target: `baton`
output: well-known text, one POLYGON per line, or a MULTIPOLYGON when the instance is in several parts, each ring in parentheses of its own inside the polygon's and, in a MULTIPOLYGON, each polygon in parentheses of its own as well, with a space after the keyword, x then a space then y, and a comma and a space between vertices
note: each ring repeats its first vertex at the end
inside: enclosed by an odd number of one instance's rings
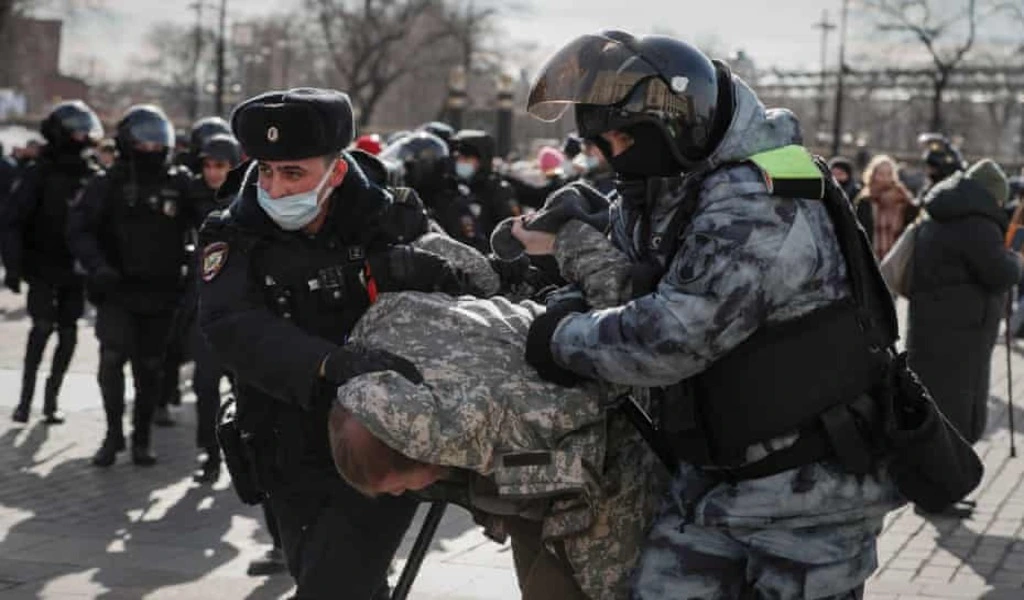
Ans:
POLYGON ((447 503, 440 501, 432 503, 411 550, 407 561, 401 573, 391 596, 391 600, 405 600, 418 573, 428 550, 445 512, 447 503))
POLYGON ((1005 336, 1006 352, 1007 374, 1007 400, 1010 438, 1010 458, 1016 458, 1014 413, 1011 363, 1012 341, 1013 333, 1011 330, 1010 323, 1012 315, 1013 299, 1012 289, 1007 295, 1006 312, 1006 321, 1005 336))

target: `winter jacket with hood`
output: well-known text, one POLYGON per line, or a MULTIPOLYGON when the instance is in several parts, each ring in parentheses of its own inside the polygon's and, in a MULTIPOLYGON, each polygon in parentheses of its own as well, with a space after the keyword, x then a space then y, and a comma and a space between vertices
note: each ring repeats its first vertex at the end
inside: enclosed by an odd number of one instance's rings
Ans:
MULTIPOLYGON (((734 76, 736 109, 723 139, 709 160, 711 172, 702 180, 697 207, 673 256, 661 256, 662 239, 684 196, 685 179, 649 180, 644 194, 626 193, 612 211, 612 240, 636 263, 647 253, 666 268, 654 291, 620 306, 568 316, 557 327, 550 346, 556 361, 564 367, 592 379, 641 388, 670 385, 700 373, 766 325, 788 321, 848 297, 851 292, 845 266, 825 205, 817 200, 787 199, 770 195, 762 172, 744 161, 755 154, 801 142, 798 122, 790 110, 766 110, 747 85, 734 76)), ((875 566, 874 539, 884 514, 902 502, 884 470, 865 477, 849 475, 827 461, 736 484, 716 483, 698 470, 683 463, 671 499, 676 507, 689 506, 688 518, 699 527, 759 529, 774 556, 801 564, 831 563, 844 577, 831 577, 823 590, 847 591, 863 582, 875 566), (793 528, 815 529, 814 543, 774 544, 769 539, 793 528), (841 531, 854 532, 863 542, 853 543, 841 531), (706 491, 690 503, 694 490, 706 491)), ((660 565, 679 564, 676 512, 670 512, 655 523, 644 558, 660 565)), ((749 461, 792 443, 792 436, 749 450, 749 461)), ((738 428, 745 417, 737 415, 738 428)))
POLYGON ((967 440, 974 443, 982 436, 986 423, 991 354, 1005 308, 1005 294, 1021 277, 1020 259, 1003 245, 1008 222, 1005 211, 982 186, 958 172, 933 187, 924 200, 928 218, 919 225, 916 233, 909 313, 908 347, 910 364, 930 390, 939 407, 967 440))

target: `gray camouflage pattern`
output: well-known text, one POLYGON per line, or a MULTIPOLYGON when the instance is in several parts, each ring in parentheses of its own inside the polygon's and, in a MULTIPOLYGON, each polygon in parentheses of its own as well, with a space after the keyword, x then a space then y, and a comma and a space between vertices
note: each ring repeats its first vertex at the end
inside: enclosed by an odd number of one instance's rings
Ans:
MULTIPOLYGON (((418 364, 426 383, 418 387, 392 373, 366 374, 339 388, 338 402, 350 409, 375 435, 402 453, 422 461, 468 469, 491 477, 498 487, 499 499, 474 497, 475 507, 484 511, 511 500, 523 505, 523 513, 534 510, 538 499, 549 498, 542 523, 545 541, 562 540, 565 554, 583 591, 594 600, 618 600, 628 597, 629 577, 669 481, 666 472, 634 429, 617 414, 607 415, 600 400, 623 390, 597 383, 571 389, 540 381, 523 359, 528 325, 544 308, 532 302, 511 303, 503 298, 484 300, 408 292, 382 295, 357 324, 351 339, 398 353, 418 364), (510 467, 505 461, 541 452, 550 463, 510 467)), ((629 297, 628 260, 601 232, 580 221, 561 230, 556 244, 559 263, 586 292, 588 301, 597 306, 615 306, 629 297)))
MULTIPOLYGON (((698 205, 675 256, 661 258, 668 267, 655 292, 622 305, 567 317, 556 330, 551 347, 557 362, 582 375, 614 384, 644 388, 672 384, 703 371, 765 325, 790 320, 850 295, 845 265, 823 203, 770 197, 762 174, 750 164, 735 164, 756 153, 800 142, 798 122, 788 110, 766 110, 743 81, 736 78, 737 109, 732 124, 711 163, 724 166, 702 182, 698 205)), ((646 544, 634 581, 634 598, 735 598, 730 580, 757 585, 766 597, 806 598, 840 596, 862 584, 875 566, 875 540, 885 513, 902 503, 884 469, 869 477, 854 477, 821 463, 734 485, 710 481, 684 464, 646 544)), ((642 247, 652 245, 649 239, 640 240, 640 225, 633 208, 621 201, 612 208, 612 241, 633 261, 639 260, 642 247)), ((665 179, 654 194, 652 235, 662 235, 683 197, 684 179, 665 179)))
POLYGON ((571 220, 560 228, 555 240, 554 253, 561 274, 567 281, 574 282, 581 288, 583 296, 591 307, 598 309, 618 306, 632 295, 629 258, 614 246, 605 234, 588 224, 577 220, 571 220))
POLYGON ((437 254, 446 258, 453 267, 464 274, 472 285, 486 297, 497 294, 501 286, 500 278, 491 267, 487 258, 475 248, 457 241, 444 233, 428 232, 412 242, 412 246, 437 254))

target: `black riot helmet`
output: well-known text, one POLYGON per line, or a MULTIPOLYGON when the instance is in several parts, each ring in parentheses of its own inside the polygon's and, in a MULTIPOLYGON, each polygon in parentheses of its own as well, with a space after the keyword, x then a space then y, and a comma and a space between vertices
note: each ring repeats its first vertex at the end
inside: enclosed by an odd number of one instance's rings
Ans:
POLYGON ((455 136, 456 132, 452 126, 446 123, 439 121, 433 121, 425 124, 420 127, 420 130, 425 131, 436 136, 442 140, 445 144, 450 146, 452 138, 455 136))
POLYGON ((450 153, 448 145, 440 138, 426 131, 417 131, 402 138, 387 147, 380 155, 380 159, 388 163, 400 165, 405 185, 414 189, 425 197, 443 187, 450 165, 450 153))
POLYGON ((495 151, 495 142, 492 136, 483 130, 461 130, 452 138, 451 145, 452 151, 459 155, 476 157, 480 162, 480 172, 485 173, 491 172, 495 151))
POLYGON ((699 169, 719 145, 732 119, 734 96, 731 75, 724 64, 713 61, 691 45, 669 37, 656 35, 637 37, 622 31, 611 30, 582 36, 569 43, 547 61, 531 89, 528 100, 528 112, 543 121, 556 121, 573 105, 579 136, 595 141, 608 156, 607 144, 598 136, 608 131, 617 130, 633 134, 637 141, 656 141, 670 154, 673 164, 664 163, 663 170, 678 167, 675 173, 699 169))
POLYGON ((215 116, 200 118, 193 125, 189 134, 189 148, 192 152, 199 153, 210 138, 218 134, 232 134, 231 129, 228 123, 223 118, 215 116))
POLYGON ((918 142, 923 148, 922 158, 932 184, 942 181, 951 175, 966 168, 966 164, 959 150, 942 134, 932 133, 924 133, 919 136, 918 142))
POLYGON ((50 147, 60 150, 65 149, 80 150, 86 147, 96 145, 103 137, 104 133, 102 125, 96 114, 87 104, 80 100, 72 100, 57 104, 43 120, 40 127, 40 132, 50 147))
POLYGON ((201 159, 208 158, 225 161, 229 163, 233 169, 240 163, 242 154, 239 142, 230 134, 220 133, 212 136, 207 139, 199 151, 198 157, 201 159))
MULTIPOLYGON (((175 145, 175 136, 173 126, 163 111, 157 106, 149 104, 131 106, 118 123, 115 140, 120 156, 133 160, 142 155, 162 156, 163 165, 168 163, 175 145), (151 147, 141 151, 140 145, 151 147)), ((157 162, 147 158, 145 162, 157 162)))

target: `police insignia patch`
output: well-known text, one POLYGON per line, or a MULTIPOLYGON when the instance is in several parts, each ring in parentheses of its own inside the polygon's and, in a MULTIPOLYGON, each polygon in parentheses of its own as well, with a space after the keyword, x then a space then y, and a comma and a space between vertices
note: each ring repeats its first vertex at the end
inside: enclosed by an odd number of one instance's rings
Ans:
POLYGON ((206 246, 203 253, 202 266, 202 279, 206 282, 212 281, 219 273, 226 263, 228 252, 228 244, 224 242, 215 242, 206 246))

